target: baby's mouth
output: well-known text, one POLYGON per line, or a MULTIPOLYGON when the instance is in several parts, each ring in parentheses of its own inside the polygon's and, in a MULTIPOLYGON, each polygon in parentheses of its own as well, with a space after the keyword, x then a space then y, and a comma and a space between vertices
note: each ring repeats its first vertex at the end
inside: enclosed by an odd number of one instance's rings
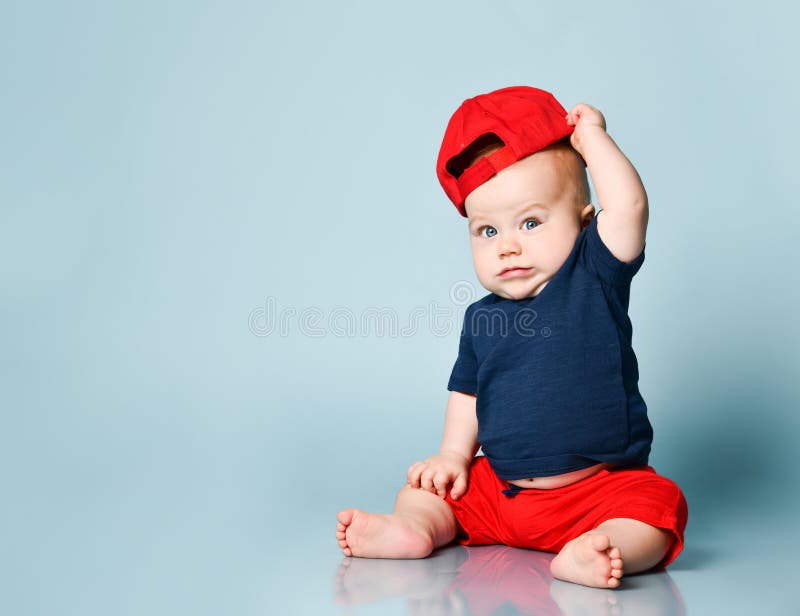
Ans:
POLYGON ((533 270, 533 268, 526 268, 516 267, 514 268, 508 268, 501 271, 498 277, 505 279, 511 278, 522 277, 529 275, 533 270))

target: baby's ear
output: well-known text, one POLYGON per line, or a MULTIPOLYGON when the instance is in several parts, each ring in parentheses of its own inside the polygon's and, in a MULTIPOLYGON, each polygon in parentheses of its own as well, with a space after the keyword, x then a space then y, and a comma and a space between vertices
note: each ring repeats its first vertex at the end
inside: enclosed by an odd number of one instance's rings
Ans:
POLYGON ((595 208, 593 204, 589 202, 581 211, 581 227, 582 229, 588 226, 595 215, 595 208))

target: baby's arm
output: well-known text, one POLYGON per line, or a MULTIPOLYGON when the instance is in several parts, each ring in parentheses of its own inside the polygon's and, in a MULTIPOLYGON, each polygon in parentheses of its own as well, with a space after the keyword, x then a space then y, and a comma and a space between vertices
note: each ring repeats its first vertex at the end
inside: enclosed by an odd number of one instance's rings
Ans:
POLYGON ((648 216, 648 199, 642 182, 636 170, 607 132, 604 117, 600 111, 580 102, 566 115, 567 123, 576 126, 570 138, 573 146, 583 157, 593 181, 599 204, 604 214, 597 222, 599 236, 614 256, 624 262, 631 262, 639 255, 644 247, 648 216))
POLYGON ((416 462, 409 467, 407 474, 408 485, 434 492, 444 499, 448 486, 452 485, 450 493, 453 499, 459 499, 466 491, 470 464, 478 449, 477 438, 478 428, 476 412, 476 396, 452 391, 449 398, 445 415, 445 426, 439 454, 432 456, 421 462, 416 462))

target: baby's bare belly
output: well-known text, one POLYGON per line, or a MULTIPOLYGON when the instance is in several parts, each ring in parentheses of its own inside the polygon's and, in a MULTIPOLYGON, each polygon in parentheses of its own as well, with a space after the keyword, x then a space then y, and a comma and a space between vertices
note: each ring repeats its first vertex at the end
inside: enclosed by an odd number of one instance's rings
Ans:
POLYGON ((562 487, 578 481, 592 475, 605 468, 611 468, 612 465, 607 463, 599 463, 599 464, 580 470, 558 475, 515 480, 508 482, 523 488, 550 489, 562 487))

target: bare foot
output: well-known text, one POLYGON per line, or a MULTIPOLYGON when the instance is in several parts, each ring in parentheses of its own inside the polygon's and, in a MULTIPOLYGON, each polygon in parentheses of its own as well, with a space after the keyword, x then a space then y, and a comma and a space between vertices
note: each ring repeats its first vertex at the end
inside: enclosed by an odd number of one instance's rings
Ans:
POLYGON ((348 509, 338 512, 336 537, 345 556, 352 556, 370 558, 424 558, 433 551, 433 540, 429 533, 422 529, 411 519, 396 515, 376 514, 367 513, 357 509, 348 509))
POLYGON ((603 534, 584 534, 566 544, 561 551, 551 562, 550 569, 555 578, 597 588, 615 588, 619 586, 620 579, 623 575, 623 560, 619 548, 611 546, 609 537, 603 534))

